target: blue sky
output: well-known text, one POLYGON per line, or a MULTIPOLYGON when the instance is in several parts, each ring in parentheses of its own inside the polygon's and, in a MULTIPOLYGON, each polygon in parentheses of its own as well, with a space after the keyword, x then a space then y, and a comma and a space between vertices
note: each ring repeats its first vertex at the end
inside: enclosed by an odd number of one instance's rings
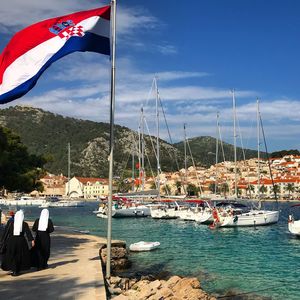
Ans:
MULTIPOLYGON (((139 1, 135 0, 119 1, 117 20, 117 52, 116 123, 137 130, 138 126, 140 106, 144 105, 150 134, 155 134, 154 114, 155 105, 154 94, 151 90, 153 78, 157 75, 160 94, 166 113, 173 140, 178 141, 183 139, 183 123, 187 123, 187 134, 189 138, 205 135, 216 136, 216 115, 219 110, 222 136, 224 141, 233 143, 232 120, 232 97, 229 91, 234 88, 236 92, 239 144, 241 138, 245 147, 256 149, 256 97, 260 98, 260 108, 269 150, 274 151, 284 149, 300 149, 300 87, 299 83, 300 57, 300 2, 296 0, 215 0, 179 2, 168 0, 139 1)), ((110 65, 107 57, 91 53, 74 53, 55 63, 43 74, 36 87, 25 96, 2 107, 20 104, 29 105, 67 116, 91 120, 109 122, 109 89, 110 65)), ((106 2, 90 0, 55 0, 49 1, 25 0, 11 0, 1 4, 0 19, 0 52, 15 32, 26 26, 43 19, 102 6, 106 2)), ((167 131, 162 123, 161 137, 167 139, 167 131)))

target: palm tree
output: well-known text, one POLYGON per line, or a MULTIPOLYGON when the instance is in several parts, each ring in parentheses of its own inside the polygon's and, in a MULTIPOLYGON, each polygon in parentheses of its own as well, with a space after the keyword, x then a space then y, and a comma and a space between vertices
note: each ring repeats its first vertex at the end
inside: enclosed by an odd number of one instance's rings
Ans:
POLYGON ((285 188, 286 191, 288 191, 289 198, 290 197, 290 193, 293 192, 294 192, 295 188, 294 184, 292 183, 288 183, 286 187, 285 188))
POLYGON ((248 193, 249 192, 250 197, 251 197, 251 193, 253 192, 253 194, 255 189, 253 185, 249 184, 248 185, 246 189, 248 193))
POLYGON ((229 192, 229 188, 227 183, 222 183, 220 187, 221 192, 223 193, 226 198, 227 191, 228 192, 229 192))
POLYGON ((216 189, 216 187, 217 187, 215 183, 211 183, 209 186, 209 190, 214 193, 216 189))
POLYGON ((171 187, 167 184, 162 187, 162 191, 167 195, 170 195, 171 191, 171 187))
POLYGON ((267 187, 264 185, 262 185, 259 190, 260 193, 264 196, 264 195, 267 191, 267 187))
POLYGON ((278 195, 280 192, 280 187, 278 185, 274 185, 273 190, 274 195, 278 195))
POLYGON ((197 185, 192 184, 188 184, 187 189, 187 194, 190 196, 198 196, 199 191, 199 187, 195 186, 197 185))
POLYGON ((181 181, 176 181, 175 186, 176 184, 176 190, 177 188, 176 194, 179 194, 180 196, 181 192, 181 188, 182 186, 181 181))

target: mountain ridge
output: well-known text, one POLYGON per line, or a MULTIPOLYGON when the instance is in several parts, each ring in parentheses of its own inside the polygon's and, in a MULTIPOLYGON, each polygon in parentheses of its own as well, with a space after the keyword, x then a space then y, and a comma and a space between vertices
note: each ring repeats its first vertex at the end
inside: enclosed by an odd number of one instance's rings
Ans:
MULTIPOLYGON (((28 151, 34 154, 46 156, 49 160, 45 167, 50 172, 56 174, 67 174, 68 164, 68 143, 71 143, 71 176, 100 177, 107 177, 108 173, 109 139, 110 127, 108 123, 77 119, 56 114, 29 106, 16 106, 0 110, 0 125, 9 128, 21 137, 21 141, 28 147, 28 151)), ((116 176, 131 176, 132 152, 137 159, 137 146, 138 136, 136 132, 124 126, 115 125, 115 131, 114 172, 116 176)), ((189 165, 192 165, 192 158, 197 166, 208 166, 215 163, 215 157, 216 139, 208 136, 188 138, 188 147, 191 151, 187 158, 189 165)), ((160 139, 160 166, 162 171, 176 171, 184 166, 184 141, 172 144, 160 139)), ((151 161, 146 168, 148 174, 157 173, 149 166, 156 166, 156 157, 152 148, 151 136, 145 136, 145 162, 151 161)), ((233 146, 223 142, 226 160, 233 160, 233 146)), ((246 150, 246 158, 256 157, 258 153, 254 150, 246 150)), ((242 149, 237 148, 238 159, 242 159, 242 149)), ((220 154, 217 161, 224 161, 220 154)))

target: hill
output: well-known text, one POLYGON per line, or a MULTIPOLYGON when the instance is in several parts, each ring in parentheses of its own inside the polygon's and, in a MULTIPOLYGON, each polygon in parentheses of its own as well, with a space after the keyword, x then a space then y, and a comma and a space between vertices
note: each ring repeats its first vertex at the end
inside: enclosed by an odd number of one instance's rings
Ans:
MULTIPOLYGON (((193 157, 195 161, 199 161, 202 165, 209 166, 215 163, 216 157, 215 158, 216 148, 216 139, 212 137, 208 136, 197 137, 188 139, 188 143, 193 157)), ((225 160, 230 161, 234 161, 234 149, 233 145, 223 142, 223 145, 225 160)), ((253 158, 257 157, 257 150, 244 149, 246 159, 253 158)), ((243 152, 242 148, 237 147, 237 160, 243 160, 244 158, 243 152)), ((221 148, 221 144, 219 141, 218 162, 222 162, 224 160, 221 148)), ((183 152, 184 150, 184 142, 181 142, 174 144, 176 148, 183 152)), ((265 157, 265 153, 262 152, 260 156, 265 157)), ((186 152, 189 153, 189 148, 186 152)))
MULTIPOLYGON (((109 124, 89 121, 66 117, 41 110, 36 108, 24 106, 17 106, 0 110, 0 125, 10 128, 21 137, 21 141, 27 146, 30 153, 40 155, 45 155, 50 161, 45 165, 49 172, 57 174, 61 173, 67 176, 68 162, 68 143, 71 143, 71 175, 90 177, 108 177, 109 135, 109 124)), ((137 133, 123 126, 116 125, 115 130, 114 175, 122 177, 124 170, 131 168, 133 145, 137 143, 137 133)), ((161 140, 161 169, 170 171, 177 169, 174 157, 178 159, 180 164, 183 165, 183 155, 178 149, 167 143, 161 140)), ((145 147, 148 158, 144 161, 150 161, 153 169, 156 170, 156 160, 152 150, 150 138, 146 136, 145 147)), ((150 171, 149 163, 147 169, 150 171)))
MULTIPOLYGON (((71 143, 71 176, 100 177, 108 177, 109 133, 109 124, 66 117, 39 109, 26 106, 16 106, 0 110, 0 125, 10 128, 21 137, 21 141, 28 147, 28 151, 33 154, 46 156, 49 160, 45 167, 50 173, 67 175, 68 163, 68 143, 71 143)), ((123 177, 125 171, 127 176, 131 176, 132 153, 135 152, 135 162, 137 162, 137 145, 137 133, 124 126, 115 125, 114 175, 123 177)), ((189 138, 189 146, 196 165, 209 166, 215 163, 215 157, 216 139, 208 136, 189 138)), ((160 146, 161 170, 166 171, 175 171, 184 167, 184 143, 180 142, 172 145, 161 139, 160 146)), ((150 138, 146 135, 145 142, 146 155, 145 162, 147 174, 151 174, 150 164, 154 173, 156 169, 156 160, 150 138)), ((223 143, 226 160, 233 160, 233 145, 223 143)), ((257 151, 245 149, 246 158, 257 157, 257 151)), ((242 161, 243 157, 241 148, 237 148, 237 159, 242 161)), ((188 166, 192 165, 191 157, 187 156, 188 166)), ((220 150, 218 161, 224 161, 220 150)), ((188 149, 186 154, 190 154, 188 149)))

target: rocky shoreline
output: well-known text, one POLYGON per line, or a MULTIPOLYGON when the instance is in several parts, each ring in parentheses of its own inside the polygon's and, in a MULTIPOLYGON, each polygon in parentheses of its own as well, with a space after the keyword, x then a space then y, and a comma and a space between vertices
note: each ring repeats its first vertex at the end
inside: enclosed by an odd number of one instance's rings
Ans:
MULTIPOLYGON (((128 253, 125 242, 120 242, 112 244, 112 248, 111 259, 112 257, 111 268, 112 275, 107 285, 107 290, 110 299, 119 300, 179 300, 183 299, 190 300, 216 300, 216 298, 202 290, 200 282, 197 278, 193 278, 174 276, 167 274, 152 275, 152 274, 145 275, 137 274, 132 274, 131 276, 123 277, 119 274, 131 267, 131 263, 128 257, 128 253)), ((107 252, 106 245, 102 245, 99 253, 102 261, 103 271, 105 275, 107 252)))

